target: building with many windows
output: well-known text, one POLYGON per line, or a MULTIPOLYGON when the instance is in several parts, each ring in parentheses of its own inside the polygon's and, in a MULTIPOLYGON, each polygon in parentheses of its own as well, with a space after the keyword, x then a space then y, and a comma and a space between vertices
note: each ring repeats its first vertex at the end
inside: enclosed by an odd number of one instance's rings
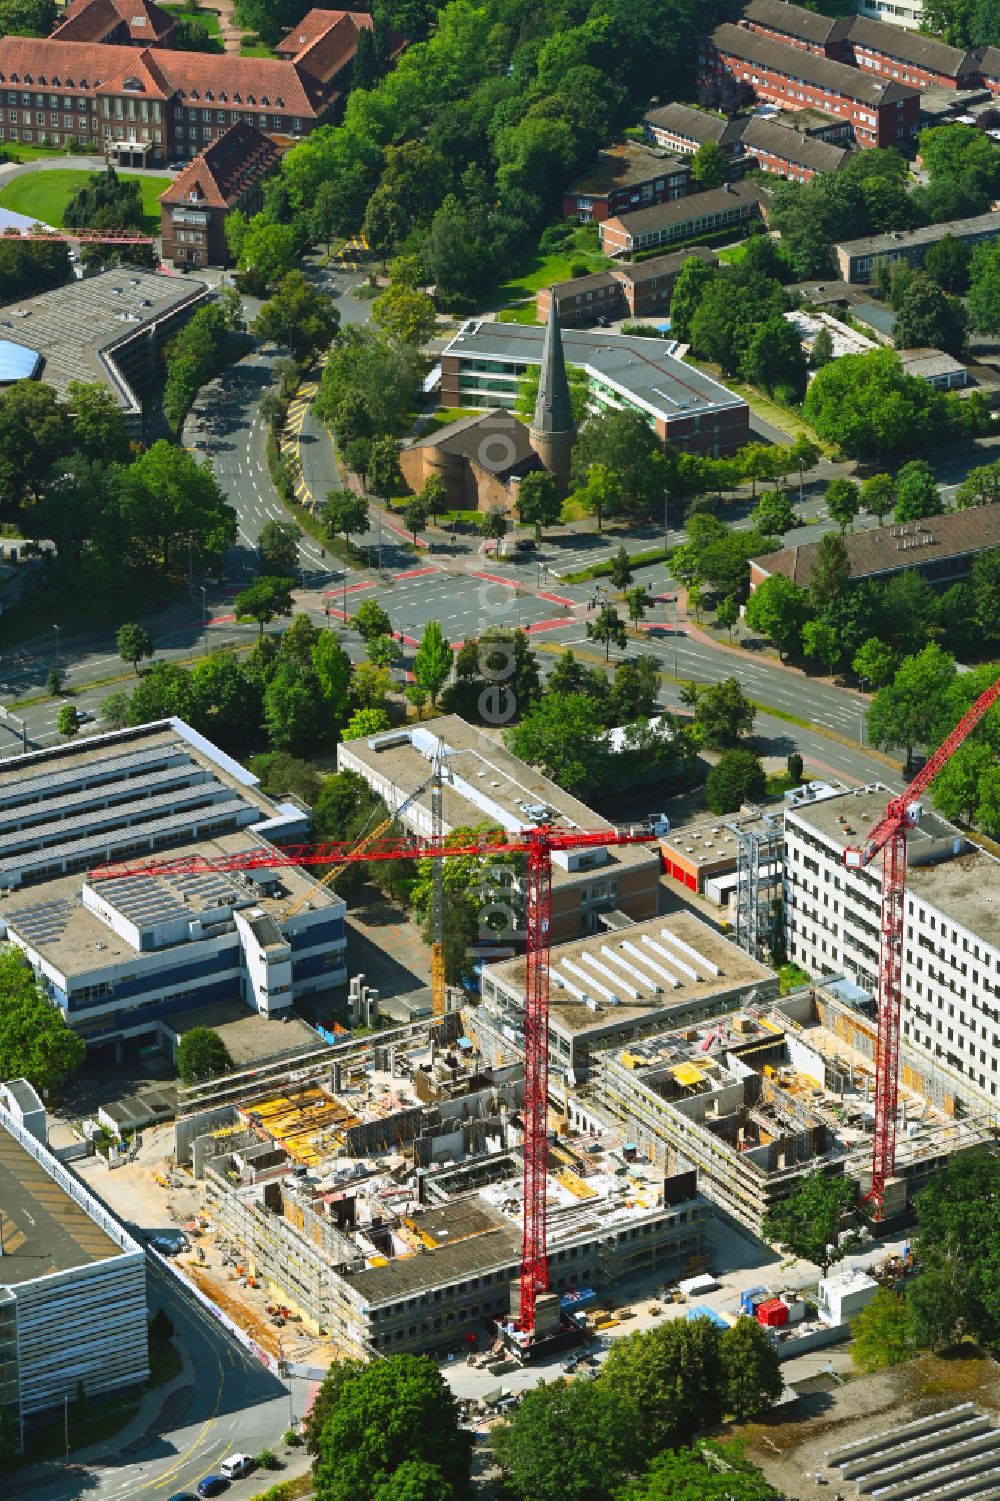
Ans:
MULTIPOLYGON (((358 33, 372 25, 369 15, 314 11, 280 46, 274 59, 181 51, 165 45, 137 47, 132 36, 128 42, 74 39, 60 29, 48 39, 7 35, 0 39, 0 142, 65 145, 81 140, 94 141, 107 157, 119 165, 140 166, 196 156, 235 124, 250 124, 262 132, 290 140, 302 137, 335 114, 348 84, 358 33)), ((403 45, 394 38, 389 43, 393 56, 403 45)))
POLYGON ((565 189, 563 197, 563 217, 576 216, 582 221, 600 222, 614 214, 630 209, 684 197, 691 189, 691 164, 645 145, 628 140, 614 145, 602 152, 594 165, 565 189))
MULTIPOLYGON (((566 363, 582 368, 588 374, 590 410, 627 409, 642 412, 660 437, 688 451, 717 455, 733 451, 748 440, 749 414, 746 402, 716 381, 677 357, 674 345, 667 341, 606 332, 598 328, 565 329, 561 339, 566 363)), ((547 330, 537 326, 469 320, 441 353, 441 405, 468 408, 514 408, 520 380, 531 365, 541 365, 547 330)), ((647 213, 661 213, 684 205, 664 205, 647 213)), ((608 220, 601 230, 624 221, 608 220)))
POLYGON ((160 1041, 160 1019, 207 1004, 240 999, 263 1017, 282 1017, 298 998, 346 983, 345 903, 301 869, 287 867, 224 875, 123 876, 101 880, 90 873, 98 866, 128 858, 231 854, 249 847, 273 851, 272 840, 302 839, 309 833, 309 810, 292 799, 275 804, 260 791, 258 779, 177 718, 0 761, 0 937, 21 949, 74 1030, 90 1045, 113 1043, 119 1053, 127 1040, 160 1041))
POLYGON ((719 188, 696 194, 679 202, 669 202, 612 217, 599 226, 601 250, 614 257, 631 257, 637 253, 729 229, 737 230, 748 222, 763 218, 769 194, 757 184, 750 182, 730 182, 719 188))
POLYGON ((976 87, 979 83, 981 64, 978 52, 950 46, 941 41, 886 22, 858 16, 851 22, 849 38, 853 61, 857 67, 885 79, 892 78, 922 89, 934 85, 954 90, 976 87))
POLYGON ((89 1399, 120 1391, 140 1394, 148 1375, 145 1251, 48 1149, 44 1108, 31 1086, 22 1078, 0 1086, 0 1405, 12 1414, 21 1434, 34 1417, 75 1398, 81 1386, 89 1399))
POLYGON ((263 182, 278 169, 281 153, 271 138, 262 134, 254 125, 235 124, 189 164, 160 197, 163 259, 179 267, 228 264, 231 258, 225 234, 225 215, 237 209, 249 218, 263 207, 263 182))
POLYGON ((870 282, 876 263, 890 264, 904 259, 912 266, 921 265, 929 248, 944 238, 954 238, 971 247, 1000 238, 1000 214, 991 212, 968 218, 933 224, 914 229, 890 231, 840 243, 834 246, 838 272, 843 281, 853 284, 870 282))
POLYGON ((704 145, 710 142, 718 145, 730 157, 738 156, 743 120, 731 120, 724 116, 678 102, 673 102, 646 112, 643 121, 644 130, 648 140, 670 151, 684 155, 694 155, 704 145))
MULTIPOLYGON (((902 1034, 907 1049, 951 1080, 951 1096, 977 1099, 995 1109, 1000 1088, 1000 957, 996 913, 1000 897, 1000 861, 970 845, 962 834, 938 815, 918 806, 915 825, 908 833, 901 990, 903 997, 902 1034)), ((878 989, 882 862, 860 871, 844 869, 843 849, 861 844, 892 794, 879 784, 816 803, 804 803, 786 810, 784 832, 785 939, 788 958, 813 975, 847 975, 869 998, 878 989)))
MULTIPOLYGON (((701 77, 707 83, 728 76, 749 86, 758 100, 768 101, 787 109, 811 107, 839 116, 851 125, 856 142, 863 147, 885 147, 906 142, 916 134, 919 126, 919 92, 915 86, 875 75, 765 33, 750 30, 747 26, 726 23, 718 27, 700 49, 701 77)), ((780 5, 777 9, 795 11, 796 7, 780 5)))

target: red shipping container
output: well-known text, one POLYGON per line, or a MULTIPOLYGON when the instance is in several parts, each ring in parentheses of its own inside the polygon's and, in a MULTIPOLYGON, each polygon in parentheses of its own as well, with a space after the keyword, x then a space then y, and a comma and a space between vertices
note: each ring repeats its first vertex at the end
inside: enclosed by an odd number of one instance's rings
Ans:
POLYGON ((787 1325, 789 1320, 789 1309, 780 1299, 775 1298, 758 1305, 756 1312, 756 1316, 759 1322, 768 1327, 783 1327, 787 1325))

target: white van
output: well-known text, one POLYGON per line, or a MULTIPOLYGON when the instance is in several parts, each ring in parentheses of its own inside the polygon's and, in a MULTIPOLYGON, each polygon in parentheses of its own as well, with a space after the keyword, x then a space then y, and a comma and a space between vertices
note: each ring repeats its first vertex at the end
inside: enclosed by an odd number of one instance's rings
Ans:
POLYGON ((220 1473, 226 1480, 240 1479, 250 1474, 254 1468, 254 1461, 250 1456, 239 1453, 235 1453, 224 1460, 220 1465, 220 1473))

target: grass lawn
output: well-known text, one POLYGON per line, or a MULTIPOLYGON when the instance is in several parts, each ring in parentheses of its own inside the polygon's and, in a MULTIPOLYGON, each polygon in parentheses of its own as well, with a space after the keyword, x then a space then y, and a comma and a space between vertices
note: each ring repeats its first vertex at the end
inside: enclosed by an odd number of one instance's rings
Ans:
POLYGON ((598 247, 597 229, 595 225, 580 225, 558 250, 546 254, 537 249, 524 259, 517 276, 499 289, 502 303, 522 302, 540 288, 557 282, 571 279, 573 264, 586 265, 588 272, 602 270, 611 264, 610 258, 602 254, 598 247))
POLYGON ((498 314, 498 322, 523 324, 536 326, 540 323, 536 316, 535 303, 531 303, 520 307, 505 309, 498 314))
POLYGON ((452 407, 439 407, 427 415, 425 431, 432 431, 438 428, 444 427, 464 417, 478 416, 483 415, 479 409, 468 409, 452 407))
POLYGON ((173 3, 166 3, 161 7, 176 18, 190 21, 195 20, 203 23, 210 37, 221 37, 221 29, 217 12, 188 5, 173 3))
MULTIPOLYGON (((89 181, 90 172, 65 169, 54 169, 16 178, 0 191, 0 206, 36 219, 55 228, 63 228, 63 214, 68 201, 89 181)), ((141 176, 137 179, 140 184, 144 214, 143 229, 150 233, 158 233, 160 225, 159 197, 170 185, 170 178, 141 176)), ((122 173, 125 181, 136 174, 122 173)))
POLYGON ((720 261, 731 264, 737 264, 745 258, 749 241, 745 240, 737 244, 720 250, 718 253, 720 261))
POLYGON ((65 156, 69 154, 64 147, 47 147, 16 144, 4 145, 3 152, 4 157, 7 161, 22 164, 44 159, 50 159, 65 156))
POLYGON ((241 38, 240 55, 257 57, 270 58, 275 56, 271 48, 254 35, 246 35, 241 38))

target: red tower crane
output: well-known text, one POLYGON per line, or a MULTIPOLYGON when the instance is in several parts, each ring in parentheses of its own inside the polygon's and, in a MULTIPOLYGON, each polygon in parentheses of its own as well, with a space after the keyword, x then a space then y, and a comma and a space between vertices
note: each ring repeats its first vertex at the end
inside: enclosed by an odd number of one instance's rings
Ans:
POLYGON ((524 1333, 533 1334, 536 1298, 549 1289, 546 1244, 546 1208, 549 970, 551 910, 551 852, 582 848, 625 845, 653 841, 653 832, 643 829, 564 832, 551 826, 529 828, 498 843, 485 842, 464 846, 444 846, 436 842, 383 839, 362 845, 331 843, 249 849, 231 854, 207 857, 194 854, 171 859, 120 863, 94 869, 89 876, 94 880, 143 875, 155 877, 280 867, 481 855, 514 854, 527 856, 525 1024, 525 1077, 523 1171, 524 1194, 519 1327, 524 1333))
POLYGON ((877 1216, 881 1218, 886 1182, 894 1174, 899 1074, 899 1038, 901 1021, 905 883, 907 830, 915 824, 914 803, 942 771, 945 765, 1000 697, 1000 679, 978 698, 939 748, 932 754, 904 791, 892 799, 862 845, 845 847, 842 860, 848 869, 858 870, 867 867, 881 851, 883 859, 878 1000, 878 1022, 872 1182, 867 1198, 874 1203, 877 1216))

